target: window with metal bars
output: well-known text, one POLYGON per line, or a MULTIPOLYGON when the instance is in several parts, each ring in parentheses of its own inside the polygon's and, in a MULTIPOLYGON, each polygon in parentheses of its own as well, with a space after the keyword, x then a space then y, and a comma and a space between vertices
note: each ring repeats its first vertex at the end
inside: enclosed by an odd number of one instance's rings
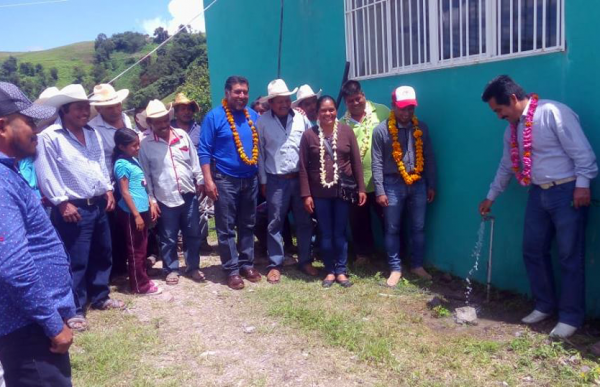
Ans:
POLYGON ((426 70, 556 51, 564 49, 564 0, 345 0, 346 56, 351 64, 351 78, 365 78, 426 70))

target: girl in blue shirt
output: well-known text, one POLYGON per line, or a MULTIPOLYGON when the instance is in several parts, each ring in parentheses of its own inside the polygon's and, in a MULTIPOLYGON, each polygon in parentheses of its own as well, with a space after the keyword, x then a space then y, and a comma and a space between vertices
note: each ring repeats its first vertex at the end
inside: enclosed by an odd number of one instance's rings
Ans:
POLYGON ((149 214, 150 203, 146 188, 146 180, 141 167, 136 158, 140 148, 140 141, 137 133, 130 129, 125 128, 115 131, 115 146, 112 158, 116 185, 121 195, 121 199, 117 202, 117 222, 125 236, 127 253, 129 280, 132 293, 144 295, 154 295, 162 293, 162 289, 154 284, 147 275, 145 262, 147 250, 149 214))

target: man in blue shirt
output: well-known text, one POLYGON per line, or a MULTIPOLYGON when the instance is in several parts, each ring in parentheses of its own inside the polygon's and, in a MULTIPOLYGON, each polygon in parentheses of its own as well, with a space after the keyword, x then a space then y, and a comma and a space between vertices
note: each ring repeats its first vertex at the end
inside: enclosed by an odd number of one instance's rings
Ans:
POLYGON ((238 76, 231 76, 225 82, 225 96, 220 107, 215 108, 207 114, 202 124, 198 153, 203 173, 206 193, 215 203, 215 223, 218 239, 218 247, 223 267, 228 275, 228 286, 233 289, 241 289, 245 286, 241 275, 251 282, 260 282, 261 276, 254 267, 254 239, 253 230, 256 218, 258 155, 258 134, 254 125, 258 116, 256 112, 247 107, 249 84, 246 78, 238 76), (236 225, 237 229, 238 244, 236 242, 236 225))
POLYGON ((480 215, 487 214, 496 198, 507 188, 512 176, 516 174, 521 186, 531 186, 525 213, 525 223, 523 239, 523 256, 535 304, 534 311, 521 320, 526 324, 535 324, 558 313, 558 323, 551 332, 550 336, 564 339, 572 335, 583 323, 585 311, 585 245, 584 238, 587 212, 591 196, 589 182, 599 174, 595 155, 580 125, 577 115, 567 106, 555 101, 540 99, 535 94, 527 95, 523 89, 508 76, 503 75, 496 78, 487 85, 482 97, 499 118, 507 120, 509 124, 505 131, 503 156, 486 198, 479 206, 480 215), (556 239, 562 278, 562 288, 558 297, 555 287, 551 258, 551 244, 556 239))
POLYGON ((72 280, 69 267, 69 260, 62 243, 46 215, 38 197, 17 171, 16 164, 19 160, 35 155, 37 142, 34 119, 47 119, 55 113, 55 108, 33 105, 17 87, 8 83, 0 82, 0 210, 3 220, 0 224, 0 360, 4 369, 7 386, 71 386, 71 370, 68 352, 73 336, 65 321, 75 315, 75 306, 71 286, 72 280))

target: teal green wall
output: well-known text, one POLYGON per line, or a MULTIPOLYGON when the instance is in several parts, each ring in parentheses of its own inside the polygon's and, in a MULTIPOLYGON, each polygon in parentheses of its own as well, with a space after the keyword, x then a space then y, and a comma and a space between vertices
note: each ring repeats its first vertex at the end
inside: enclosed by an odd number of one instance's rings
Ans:
MULTIPOLYGON (((475 207, 486 194, 501 155, 504 124, 479 100, 482 90, 488 80, 499 74, 508 73, 529 91, 539 93, 542 97, 561 101, 569 105, 579 114, 583 128, 596 152, 600 152, 600 109, 596 106, 600 97, 599 86, 600 45, 597 35, 597 24, 600 19, 600 1, 570 0, 566 3, 566 52, 375 79, 361 82, 368 98, 377 102, 388 103, 392 89, 403 84, 415 87, 419 98, 418 116, 430 125, 439 171, 438 198, 428 209, 427 238, 427 261, 439 268, 464 277, 472 265, 471 255, 480 219, 475 207)), ((246 75, 250 81, 252 96, 265 95, 267 83, 276 77, 279 18, 279 0, 244 1, 220 0, 206 15, 211 80, 214 102, 222 98, 224 80, 231 74, 246 75)), ((307 82, 314 88, 323 88, 326 93, 337 96, 345 62, 343 0, 285 0, 282 76, 291 88, 307 82)), ((493 282, 496 287, 528 293, 528 284, 521 256, 521 243, 526 190, 513 182, 507 191, 498 199, 493 208, 496 224, 493 282)), ((587 308, 596 315, 600 314, 600 265, 597 261, 599 251, 600 207, 591 207, 589 220, 586 262, 587 308)), ((596 180, 592 187, 594 197, 600 198, 600 182, 596 180)), ((485 263, 475 277, 482 282, 485 278, 485 263)))

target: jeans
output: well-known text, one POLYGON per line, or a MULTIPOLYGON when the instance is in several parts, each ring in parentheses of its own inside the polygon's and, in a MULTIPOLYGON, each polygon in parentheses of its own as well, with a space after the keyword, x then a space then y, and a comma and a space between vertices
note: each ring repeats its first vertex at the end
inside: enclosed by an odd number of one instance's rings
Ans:
POLYGON ((347 258, 347 247, 346 230, 350 203, 339 198, 314 198, 315 210, 321 237, 320 244, 320 255, 324 263, 327 274, 346 274, 347 258))
POLYGON ((283 264, 284 256, 284 242, 282 234, 290 206, 292 209, 296 226, 296 232, 298 244, 299 258, 299 267, 311 262, 311 257, 310 252, 311 248, 312 226, 312 221, 308 212, 304 209, 303 200, 300 195, 299 178, 289 179, 282 178, 275 175, 268 175, 266 190, 266 194, 268 209, 268 224, 267 245, 270 262, 269 268, 274 268, 279 267, 283 264))
POLYGON ((257 177, 243 178, 238 178, 226 175, 217 171, 213 174, 219 197, 214 203, 215 213, 215 224, 218 240, 218 247, 223 269, 229 275, 239 275, 240 269, 252 268, 254 261, 254 228, 256 220, 256 208, 258 188, 257 177), (238 241, 236 242, 236 228, 238 241))
POLYGON ((356 255, 372 255, 375 251, 375 242, 372 227, 372 213, 375 213, 379 222, 382 223, 383 219, 383 208, 376 203, 376 197, 374 193, 368 193, 366 205, 360 206, 355 205, 350 207, 350 220, 353 244, 356 255))
POLYGON ((96 204, 78 206, 77 209, 81 217, 80 221, 76 223, 66 222, 58 212, 58 208, 54 209, 55 226, 61 238, 70 257, 71 267, 73 278, 73 286, 77 314, 82 315, 89 301, 93 307, 102 305, 109 297, 109 282, 112 264, 112 252, 111 233, 107 215, 105 211, 106 201, 101 199, 96 204))
POLYGON ((391 271, 401 271, 401 262, 400 253, 402 216, 405 207, 407 207, 409 216, 410 237, 411 253, 412 251, 411 268, 423 267, 425 248, 425 234, 424 230, 427 200, 427 191, 425 182, 421 180, 407 186, 400 175, 384 175, 384 187, 385 193, 388 198, 388 206, 383 208, 385 232, 384 240, 389 266, 391 271))
POLYGON ((583 324, 585 309, 585 284, 584 267, 585 241, 584 236, 588 208, 575 209, 572 205, 575 181, 544 190, 535 185, 530 190, 526 209, 523 242, 523 256, 537 310, 544 313, 553 313, 558 310, 560 322, 579 328, 583 324), (557 297, 555 286, 550 253, 552 240, 556 238, 562 282, 560 296, 557 297))
POLYGON ((71 368, 69 354, 55 354, 50 351, 50 339, 46 337, 41 327, 35 323, 16 330, 0 338, 0 361, 4 370, 4 378, 7 387, 71 387, 71 368))
POLYGON ((116 208, 116 216, 118 228, 124 237, 125 241, 125 250, 127 258, 127 262, 130 288, 133 293, 145 293, 151 288, 151 282, 146 271, 146 264, 148 237, 149 212, 140 213, 145 222, 145 226, 140 232, 137 228, 133 214, 126 212, 119 208, 116 208))
POLYGON ((196 194, 192 193, 181 194, 185 204, 175 207, 169 207, 159 202, 158 203, 161 213, 158 223, 159 235, 159 239, 163 261, 163 269, 167 274, 173 272, 178 272, 179 268, 179 261, 177 253, 177 247, 178 235, 181 230, 183 241, 183 247, 186 266, 186 271, 189 272, 199 268, 200 260, 200 249, 202 240, 200 232, 199 208, 196 194))

